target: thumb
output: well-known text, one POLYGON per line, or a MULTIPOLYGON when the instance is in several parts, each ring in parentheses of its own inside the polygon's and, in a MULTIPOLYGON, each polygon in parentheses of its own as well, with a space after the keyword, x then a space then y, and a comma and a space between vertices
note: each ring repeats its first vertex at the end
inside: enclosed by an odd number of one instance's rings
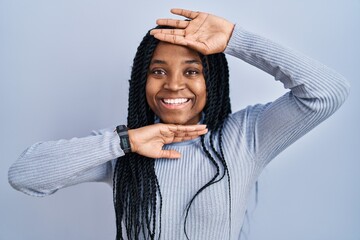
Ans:
POLYGON ((162 150, 160 153, 160 158, 172 158, 172 159, 176 158, 180 158, 181 156, 182 155, 178 152, 174 150, 162 150))

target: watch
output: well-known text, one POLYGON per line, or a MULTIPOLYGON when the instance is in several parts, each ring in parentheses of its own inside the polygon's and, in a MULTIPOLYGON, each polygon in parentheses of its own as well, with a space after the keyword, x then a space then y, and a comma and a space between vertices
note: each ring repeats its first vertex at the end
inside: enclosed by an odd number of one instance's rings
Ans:
POLYGON ((120 146, 122 150, 123 150, 125 154, 131 152, 131 147, 128 134, 128 128, 124 125, 120 125, 116 127, 116 132, 117 132, 120 139, 120 146))

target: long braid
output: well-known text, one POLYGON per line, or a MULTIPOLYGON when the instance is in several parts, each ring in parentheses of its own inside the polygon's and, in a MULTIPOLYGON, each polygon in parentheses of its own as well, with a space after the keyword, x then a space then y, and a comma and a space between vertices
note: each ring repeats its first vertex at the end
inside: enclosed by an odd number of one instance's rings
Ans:
POLYGON ((205 118, 204 122, 208 127, 211 130, 209 138, 211 151, 215 153, 216 158, 212 156, 212 155, 205 145, 205 138, 203 135, 201 138, 202 147, 210 161, 216 167, 216 172, 211 180, 198 190, 187 205, 185 212, 184 231, 188 240, 189 238, 186 229, 187 218, 192 204, 197 196, 206 188, 220 181, 227 175, 228 183, 229 211, 229 238, 231 231, 231 185, 229 169, 225 160, 222 143, 222 129, 225 119, 231 112, 229 93, 229 74, 228 65, 224 54, 222 53, 215 54, 206 56, 202 56, 202 60, 206 82, 207 94, 207 98, 206 105, 204 110, 205 114, 205 118), (215 133, 217 133, 220 152, 214 147, 214 141, 215 133), (223 173, 219 179, 217 179, 220 173, 218 162, 219 160, 223 168, 223 173))
MULTIPOLYGON (((220 126, 218 138, 220 151, 220 156, 218 156, 222 163, 223 163, 225 171, 224 172, 226 171, 228 183, 228 187, 229 209, 229 222, 231 223, 231 182, 230 173, 227 164, 225 160, 222 141, 223 134, 222 129, 223 128, 223 124, 220 126)), ((222 98, 224 108, 221 108, 221 113, 219 113, 223 116, 227 116, 230 112, 231 114, 230 94, 229 85, 227 81, 227 84, 220 84, 220 91, 222 98)), ((229 75, 228 64, 225 57, 220 57, 219 60, 219 65, 222 66, 219 70, 221 71, 220 76, 221 76, 225 79, 229 79, 229 75)), ((231 233, 231 224, 229 226, 229 233, 231 233)))
POLYGON ((212 179, 199 189, 191 199, 187 205, 185 211, 184 229, 184 233, 185 233, 187 239, 189 239, 186 229, 187 218, 192 204, 195 199, 204 189, 213 184, 217 177, 218 177, 220 170, 219 166, 216 161, 208 150, 205 144, 205 137, 203 136, 201 136, 201 141, 202 147, 207 156, 211 162, 215 167, 216 168, 216 172, 212 179))
MULTIPOLYGON (((161 197, 160 189, 158 184, 154 166, 154 159, 141 156, 135 153, 129 153, 118 159, 115 166, 114 183, 114 204, 116 216, 117 234, 116 239, 124 239, 121 223, 123 222, 126 230, 126 234, 129 239, 138 239, 142 233, 145 239, 155 239, 156 223, 157 196, 161 197)), ((147 104, 145 95, 144 95, 148 69, 149 64, 153 53, 157 45, 158 41, 148 34, 144 38, 138 49, 134 60, 131 78, 129 82, 130 87, 129 92, 128 115, 128 128, 137 128, 149 125, 154 123, 154 115, 147 104)))
MULTIPOLYGON (((159 199, 160 201, 159 206, 160 204, 159 211, 159 220, 160 224, 159 229, 159 235, 158 239, 160 239, 161 233, 161 227, 162 217, 161 219, 162 213, 162 203, 163 205, 162 200, 161 191, 157 192, 159 193, 159 199)), ((159 190, 160 188, 159 183, 157 178, 155 179, 156 183, 156 186, 159 190)), ((155 169, 154 167, 154 171, 155 173, 155 169)))

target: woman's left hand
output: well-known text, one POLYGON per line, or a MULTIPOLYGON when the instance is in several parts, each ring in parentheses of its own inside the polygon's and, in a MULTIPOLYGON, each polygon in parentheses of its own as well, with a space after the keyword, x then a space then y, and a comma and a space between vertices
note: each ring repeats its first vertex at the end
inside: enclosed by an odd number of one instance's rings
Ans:
POLYGON ((154 29, 150 32, 156 38, 162 41, 168 42, 189 47, 205 55, 223 52, 225 49, 231 36, 234 26, 234 24, 220 17, 206 13, 180 9, 171 9, 171 13, 189 18, 191 21, 170 19, 159 19, 155 22, 159 25, 173 27, 176 29, 154 29))

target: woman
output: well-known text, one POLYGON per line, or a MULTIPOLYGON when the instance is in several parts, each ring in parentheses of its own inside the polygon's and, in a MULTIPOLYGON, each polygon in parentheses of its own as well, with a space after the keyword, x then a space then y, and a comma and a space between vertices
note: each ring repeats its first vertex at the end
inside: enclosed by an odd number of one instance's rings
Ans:
POLYGON ((239 239, 246 208, 246 200, 253 185, 264 167, 279 153, 329 116, 340 107, 348 95, 349 85, 343 77, 317 62, 243 29, 223 19, 210 14, 179 9, 172 9, 172 13, 185 17, 190 20, 159 19, 156 23, 162 26, 153 30, 144 37, 134 59, 129 91, 128 130, 122 126, 94 132, 93 136, 35 144, 27 149, 9 169, 9 181, 13 187, 30 195, 42 196, 51 194, 61 188, 88 181, 105 181, 114 186, 114 202, 117 224, 117 239, 122 239, 126 236, 131 239, 239 239), (274 101, 264 105, 254 105, 232 114, 230 106, 227 63, 223 52, 234 56, 267 72, 283 83, 290 91, 274 101))

